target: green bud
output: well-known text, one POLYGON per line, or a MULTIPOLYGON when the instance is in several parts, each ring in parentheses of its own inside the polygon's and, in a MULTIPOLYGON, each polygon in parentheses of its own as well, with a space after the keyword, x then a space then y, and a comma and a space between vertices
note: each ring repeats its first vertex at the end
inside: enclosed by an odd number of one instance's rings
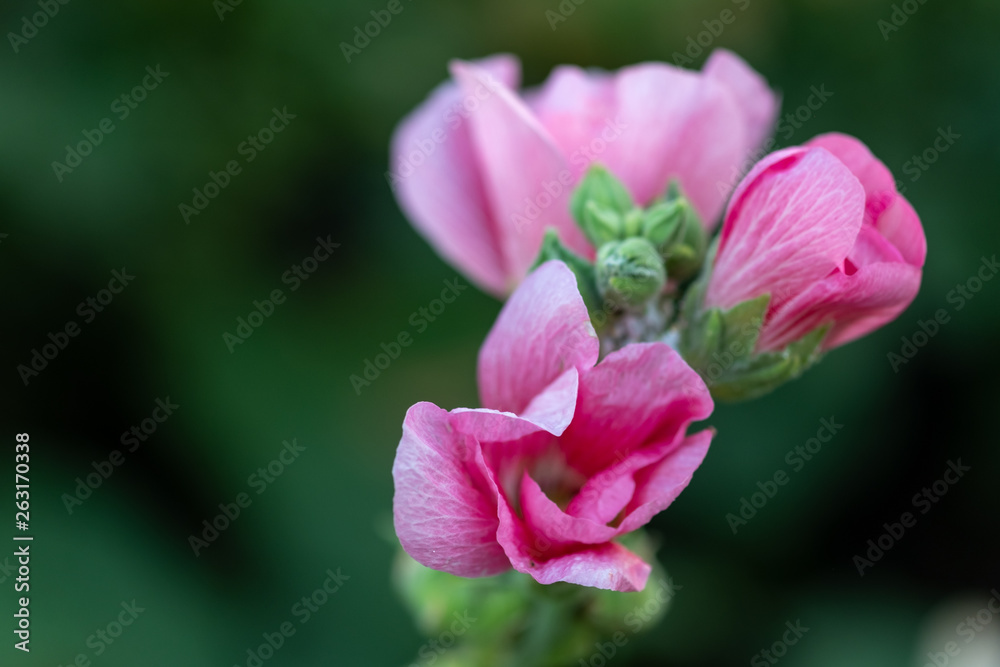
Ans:
POLYGON ((624 225, 621 215, 616 211, 594 200, 590 200, 585 204, 579 225, 586 237, 594 247, 600 247, 606 243, 623 238, 622 232, 624 225))
POLYGON ((643 213, 642 209, 637 208, 633 208, 624 215, 623 222, 624 237, 626 238, 640 235, 642 231, 643 213))
POLYGON ((642 220, 642 235, 650 241, 656 248, 663 248, 675 242, 676 238, 681 230, 685 210, 675 202, 663 202, 650 207, 645 213, 642 220))
POLYGON ((670 246, 664 249, 664 256, 667 262, 667 269, 672 278, 683 281, 697 274, 700 269, 705 256, 708 244, 708 237, 707 232, 700 218, 686 199, 682 197, 672 202, 677 208, 677 214, 680 219, 678 234, 670 246))
POLYGON ((617 179, 604 167, 595 163, 589 169, 573 193, 570 200, 570 211, 574 219, 582 226, 584 222, 584 213, 587 203, 593 201, 602 207, 618 214, 623 215, 633 208, 632 198, 622 183, 617 179))
POLYGON ((640 237, 633 237, 627 239, 606 244, 599 249, 595 270, 598 289, 602 296, 623 305, 640 305, 659 292, 665 283, 666 273, 663 261, 656 249, 648 240, 640 237))

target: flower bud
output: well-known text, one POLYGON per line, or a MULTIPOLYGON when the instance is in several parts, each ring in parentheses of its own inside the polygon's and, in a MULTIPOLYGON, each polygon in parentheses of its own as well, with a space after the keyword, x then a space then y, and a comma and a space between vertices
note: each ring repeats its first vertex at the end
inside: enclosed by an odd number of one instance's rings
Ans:
POLYGON ((597 285, 602 296, 623 305, 635 306, 642 304, 661 290, 666 281, 666 270, 662 259, 654 246, 647 240, 641 237, 634 237, 606 244, 599 249, 595 269, 597 285))

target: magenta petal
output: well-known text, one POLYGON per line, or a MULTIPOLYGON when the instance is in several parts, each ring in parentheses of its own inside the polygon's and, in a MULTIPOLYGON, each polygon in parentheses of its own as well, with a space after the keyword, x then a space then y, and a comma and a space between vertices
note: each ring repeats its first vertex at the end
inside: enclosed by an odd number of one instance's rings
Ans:
POLYGON ((675 449, 660 461, 635 473, 636 489, 631 501, 626 509, 627 514, 618 528, 622 534, 644 526, 653 516, 667 508, 688 485, 695 471, 703 462, 714 434, 710 429, 688 437, 675 449))
MULTIPOLYGON (((599 344, 585 305, 579 293, 575 276, 569 268, 557 261, 549 261, 532 272, 506 303, 480 350, 478 368, 480 398, 484 407, 520 414, 528 408, 530 403, 568 369, 573 368, 583 371, 592 367, 597 360, 599 344)), ((552 408, 538 403, 532 410, 547 411, 552 408)))
POLYGON ((895 192, 895 182, 889 169, 871 153, 870 149, 859 140, 851 136, 838 133, 828 133, 815 137, 804 145, 808 147, 820 147, 826 149, 839 159, 858 178, 865 190, 867 197, 876 196, 885 191, 895 192))
POLYGON ((568 163, 544 127, 511 89, 491 84, 484 70, 470 63, 456 61, 451 64, 452 73, 467 99, 479 100, 477 108, 469 117, 469 131, 479 159, 479 167, 509 277, 513 281, 519 280, 535 261, 547 227, 555 227, 566 244, 581 253, 589 251, 589 245, 569 216, 568 207, 570 189, 560 182, 560 173, 564 182, 569 174, 568 163), (484 98, 477 96, 477 91, 488 91, 484 98), (546 184, 555 184, 547 193, 546 184))
MULTIPOLYGON (((636 488, 633 472, 641 466, 632 466, 621 461, 589 479, 567 506, 567 513, 572 516, 589 519, 606 525, 617 517, 630 501, 636 488)), ((626 461, 638 455, 632 454, 626 461)))
POLYGON ((736 189, 725 218, 713 273, 706 296, 706 305, 726 309, 766 293, 772 294, 772 307, 798 293, 842 266, 858 235, 863 219, 865 196, 860 181, 834 156, 823 148, 792 148, 773 153, 759 162, 736 189))
POLYGON ((780 101, 778 97, 768 86, 765 80, 742 59, 734 53, 724 49, 715 49, 702 68, 703 75, 725 85, 735 99, 742 112, 747 134, 746 155, 760 146, 772 131, 779 111, 780 101))
POLYGON ((616 542, 609 542, 580 551, 556 557, 540 563, 535 567, 518 570, 528 573, 537 581, 543 584, 566 582, 603 589, 624 592, 640 591, 644 589, 652 568, 638 556, 616 542))
POLYGON ((905 263, 874 263, 860 268, 851 276, 835 273, 785 304, 773 314, 762 332, 758 347, 762 351, 779 349, 826 322, 836 322, 822 343, 825 349, 830 349, 858 338, 894 319, 911 303, 919 289, 922 270, 905 263))
POLYGON ((927 249, 926 238, 919 217, 910 204, 902 195, 895 194, 875 222, 878 232, 897 248, 906 262, 916 267, 922 267, 925 261, 927 249))
POLYGON ((392 470, 395 487, 393 507, 395 529, 400 542, 409 555, 425 566, 462 576, 473 577, 493 575, 509 569, 510 563, 497 541, 498 524, 495 491, 483 476, 476 462, 479 448, 474 438, 462 435, 449 426, 449 413, 429 403, 418 403, 410 408, 404 421, 403 432, 392 470))
POLYGON ((582 375, 575 418, 559 442, 570 465, 586 477, 590 477, 629 455, 644 444, 653 441, 669 441, 680 436, 690 423, 707 418, 713 409, 713 402, 701 379, 672 348, 662 343, 632 344, 610 354, 592 370, 582 375), (701 391, 691 391, 691 387, 700 387, 701 391))
MULTIPOLYGON (((390 179, 401 207, 415 226, 443 256, 484 289, 498 295, 508 292, 507 270, 486 193, 479 173, 478 158, 468 130, 468 125, 455 110, 460 109, 463 96, 458 86, 450 82, 440 85, 425 102, 401 122, 392 139, 390 179)), ((518 60, 510 56, 496 56, 477 63, 483 70, 504 85, 516 86, 519 76, 518 60)))
POLYGON ((562 511, 555 502, 548 498, 535 480, 525 471, 522 476, 520 487, 520 503, 524 521, 532 532, 556 543, 570 543, 597 544, 609 541, 619 533, 616 529, 589 519, 571 516, 562 511))

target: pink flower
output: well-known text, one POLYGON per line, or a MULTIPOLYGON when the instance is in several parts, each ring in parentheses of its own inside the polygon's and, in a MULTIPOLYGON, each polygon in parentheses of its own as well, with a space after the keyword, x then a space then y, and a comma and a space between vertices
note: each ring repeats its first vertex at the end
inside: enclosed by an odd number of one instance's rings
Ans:
POLYGON ((416 403, 407 413, 393 469, 395 529, 403 547, 417 561, 429 567, 467 577, 491 576, 513 568, 545 584, 561 581, 620 591, 642 590, 651 567, 613 539, 641 527, 671 503, 686 486, 706 454, 713 433, 707 430, 687 437, 687 426, 710 415, 713 405, 703 382, 668 345, 660 343, 630 345, 598 363, 598 342, 572 272, 563 263, 551 260, 530 274, 504 307, 479 354, 478 383, 484 408, 446 411, 430 403, 416 403))
POLYGON ((594 254, 568 213, 569 194, 589 164, 599 161, 627 185, 636 202, 643 206, 665 191, 675 177, 707 225, 713 226, 723 208, 727 184, 742 162, 767 136, 777 113, 778 100, 760 77, 733 53, 715 50, 700 74, 662 63, 643 63, 612 73, 584 70, 571 66, 559 66, 541 87, 518 95, 519 63, 513 56, 500 55, 473 62, 452 62, 452 81, 443 84, 399 125, 392 142, 390 181, 404 212, 440 254, 480 286, 497 295, 507 294, 524 276, 536 258, 546 226, 555 227, 566 245, 591 258, 594 254))
POLYGON ((821 347, 829 349, 854 340, 894 319, 912 302, 919 288, 927 246, 920 220, 908 202, 897 191, 890 171, 859 140, 840 134, 826 134, 803 146, 778 151, 761 160, 738 186, 727 209, 705 305, 725 309, 769 292, 772 296, 757 347, 758 351, 778 350, 824 323, 832 325, 821 347))

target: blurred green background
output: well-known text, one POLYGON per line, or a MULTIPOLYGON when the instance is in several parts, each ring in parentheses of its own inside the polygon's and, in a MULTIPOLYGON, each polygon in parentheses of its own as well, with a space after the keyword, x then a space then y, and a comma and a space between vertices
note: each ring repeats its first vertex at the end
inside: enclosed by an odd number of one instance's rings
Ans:
MULTIPOLYGON (((958 311, 947 295, 1000 249, 996 203, 1000 147, 1000 8, 994 0, 903 2, 915 12, 894 32, 878 27, 895 12, 889 0, 585 1, 553 29, 546 14, 560 3, 404 0, 404 10, 348 64, 340 46, 386 2, 354 0, 226 4, 211 1, 67 2, 34 34, 22 20, 42 10, 34 0, 9 0, 0 14, 0 273, 3 287, 2 496, 13 495, 14 433, 31 435, 31 654, 13 650, 13 543, 0 549, 4 665, 70 665, 81 653, 95 665, 247 665, 247 652, 289 620, 297 630, 265 665, 403 665, 418 661, 423 638, 391 587, 391 465, 406 407, 425 399, 447 408, 475 404, 475 354, 501 304, 470 287, 359 395, 349 381, 431 301, 454 274, 404 220, 385 181, 390 131, 446 74, 446 61, 508 51, 522 57, 526 85, 537 85, 560 62, 613 69, 644 60, 671 60, 728 7, 738 18, 710 43, 740 53, 783 94, 783 113, 794 112, 821 84, 834 95, 779 144, 796 144, 831 129, 858 135, 892 169, 925 223, 929 252, 921 294, 899 321, 832 355, 804 378, 755 403, 719 406, 711 422, 720 432, 688 491, 650 526, 661 542, 659 559, 681 589, 664 623, 626 645, 613 664, 695 667, 749 664, 799 618, 810 631, 781 658, 781 665, 910 667, 956 640, 963 650, 949 665, 999 665, 994 622, 966 644, 955 628, 1000 586, 997 504, 998 281, 990 282, 958 311), (861 578, 851 560, 912 506, 911 498, 958 459, 973 468, 861 578), (792 479, 736 536, 724 518, 779 469, 792 479), (896 373, 886 359, 940 307, 953 318, 896 373), (287 300, 231 353, 222 337, 276 288, 287 300), (72 319, 82 330, 26 386, 17 370, 72 319), (178 207, 235 158, 244 168, 186 225, 178 207), (242 492, 253 502, 196 557, 188 540, 242 492), (58 179, 51 166, 107 116, 116 126, 78 166, 58 179), (845 427, 797 473, 784 458, 832 417, 845 427), (64 497, 117 448, 125 460, 70 514, 64 497), (313 251, 319 236, 341 245, 293 292, 281 276, 313 251), (239 146, 285 107, 295 118, 248 164, 239 146), (302 624, 292 608, 338 570, 350 579, 302 624), (119 439, 168 399, 180 407, 132 452, 119 439), (136 278, 98 313, 77 308, 124 268, 136 278), (124 118, 113 104, 158 66, 168 75, 124 118), (904 172, 906 163, 932 146, 941 127, 961 136, 929 169, 904 172), (262 489, 250 476, 275 461, 292 438, 305 449, 262 489), (133 601, 145 611, 111 643, 91 639, 133 601)), ((1 510, 14 535, 12 501, 1 510)))

